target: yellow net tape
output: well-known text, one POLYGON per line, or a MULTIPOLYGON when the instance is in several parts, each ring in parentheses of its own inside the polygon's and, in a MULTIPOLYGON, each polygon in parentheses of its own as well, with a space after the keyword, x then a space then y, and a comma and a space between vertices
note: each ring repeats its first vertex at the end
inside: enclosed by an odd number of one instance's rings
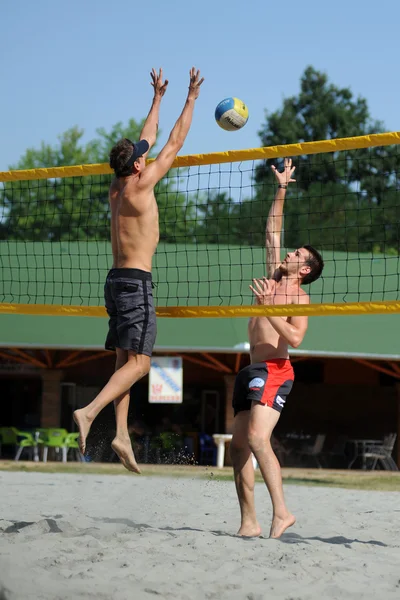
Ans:
MULTIPOLYGON (((171 168, 206 165, 254 160, 259 160, 325 153, 365 148, 400 144, 400 131, 394 132, 311 142, 292 144, 215 153, 183 156, 177 157, 171 168)), ((0 172, 0 182, 31 180, 112 174, 113 172, 107 163, 84 165, 0 172)))
MULTIPOLYGON (((182 307, 161 307, 156 309, 156 316, 166 318, 223 318, 242 317, 247 318, 265 316, 320 316, 351 315, 376 314, 385 314, 400 313, 400 301, 375 302, 333 303, 307 305, 241 306, 204 306, 182 307)), ((108 317, 104 307, 73 306, 61 305, 31 304, 18 304, 0 303, 0 314, 16 314, 50 316, 108 317)))

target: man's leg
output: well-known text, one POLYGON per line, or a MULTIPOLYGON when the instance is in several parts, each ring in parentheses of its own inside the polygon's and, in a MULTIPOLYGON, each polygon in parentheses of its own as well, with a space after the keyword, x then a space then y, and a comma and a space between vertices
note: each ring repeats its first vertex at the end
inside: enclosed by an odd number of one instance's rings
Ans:
POLYGON ((150 366, 150 357, 145 355, 139 355, 131 351, 127 351, 127 360, 112 376, 109 381, 93 401, 87 406, 74 412, 74 419, 79 429, 80 436, 79 437, 80 450, 84 454, 86 445, 86 439, 93 421, 103 408, 111 402, 127 394, 132 386, 136 382, 149 372, 150 366))
POLYGON ((280 537, 285 530, 295 523, 295 518, 287 509, 284 499, 281 470, 278 460, 271 446, 270 439, 274 428, 278 421, 280 414, 278 411, 262 404, 253 402, 249 417, 248 438, 249 445, 257 460, 264 480, 270 494, 273 507, 273 518, 269 537, 276 538, 280 537))
MULTIPOLYGON (((141 472, 137 464, 132 447, 131 441, 128 430, 128 415, 130 400, 130 390, 114 400, 114 405, 116 417, 116 435, 111 444, 112 448, 119 458, 124 467, 133 472, 140 473, 141 472)), ((116 360, 115 371, 121 368, 128 360, 128 352, 117 348, 116 351, 117 356, 116 360)))
POLYGON ((236 489, 240 506, 241 516, 241 525, 237 535, 251 537, 261 535, 261 529, 256 517, 254 498, 254 469, 252 461, 251 451, 248 442, 248 429, 250 414, 250 410, 239 412, 235 418, 233 430, 233 437, 230 446, 230 453, 233 465, 236 489))

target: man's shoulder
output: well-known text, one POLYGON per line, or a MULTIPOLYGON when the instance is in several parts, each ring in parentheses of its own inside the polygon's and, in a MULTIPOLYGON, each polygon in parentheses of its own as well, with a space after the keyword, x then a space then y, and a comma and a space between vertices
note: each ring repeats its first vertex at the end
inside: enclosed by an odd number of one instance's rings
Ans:
POLYGON ((293 303, 296 304, 309 304, 310 302, 310 297, 300 286, 297 294, 293 295, 293 303))

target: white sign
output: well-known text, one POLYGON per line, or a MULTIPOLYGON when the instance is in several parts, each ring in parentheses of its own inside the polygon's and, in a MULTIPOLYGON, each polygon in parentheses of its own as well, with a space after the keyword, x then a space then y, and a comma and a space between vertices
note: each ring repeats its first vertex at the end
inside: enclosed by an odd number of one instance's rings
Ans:
POLYGON ((183 374, 182 361, 182 357, 153 357, 151 360, 151 367, 149 377, 149 403, 182 403, 183 374))

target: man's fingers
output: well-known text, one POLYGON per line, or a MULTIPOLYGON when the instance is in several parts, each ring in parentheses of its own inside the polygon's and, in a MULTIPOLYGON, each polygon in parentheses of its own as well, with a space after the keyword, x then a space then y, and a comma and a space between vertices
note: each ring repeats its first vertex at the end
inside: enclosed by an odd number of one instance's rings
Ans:
POLYGON ((266 277, 263 277, 264 282, 268 290, 272 292, 275 289, 276 285, 276 281, 272 280, 270 280, 266 277))
POLYGON ((265 293, 265 285, 261 281, 257 279, 253 279, 254 285, 256 285, 260 293, 265 293))
POLYGON ((204 77, 202 78, 201 79, 198 83, 198 86, 202 86, 201 85, 204 81, 204 77))
POLYGON ((249 287, 256 296, 259 297, 260 295, 250 284, 249 287))
POLYGON ((263 289, 261 285, 260 284, 259 280, 255 279, 253 279, 253 283, 256 288, 257 286, 258 291, 261 293, 263 293, 263 289))

